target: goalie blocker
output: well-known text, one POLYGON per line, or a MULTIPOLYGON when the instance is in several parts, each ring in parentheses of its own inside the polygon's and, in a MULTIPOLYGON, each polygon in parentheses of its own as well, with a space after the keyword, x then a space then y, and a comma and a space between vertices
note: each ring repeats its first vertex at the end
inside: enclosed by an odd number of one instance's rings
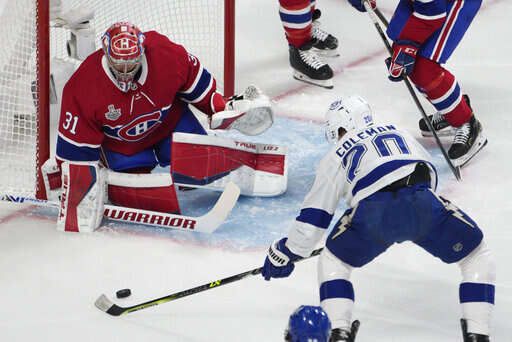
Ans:
POLYGON ((261 196, 266 197, 279 195, 285 192, 287 187, 288 166, 287 159, 287 148, 282 146, 249 142, 243 142, 221 137, 180 133, 174 133, 172 141, 171 166, 172 177, 177 185, 222 191, 228 182, 233 182, 240 188, 241 194, 249 196, 261 196))

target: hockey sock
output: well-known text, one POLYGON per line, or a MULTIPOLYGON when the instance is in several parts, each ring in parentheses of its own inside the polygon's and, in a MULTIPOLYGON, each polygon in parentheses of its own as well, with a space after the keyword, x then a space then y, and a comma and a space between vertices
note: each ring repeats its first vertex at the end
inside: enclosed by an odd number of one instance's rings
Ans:
POLYGON ((438 112, 442 114, 452 127, 458 127, 469 121, 472 111, 462 96, 460 87, 453 74, 452 74, 438 63, 432 61, 422 56, 417 56, 415 67, 410 76, 411 80, 434 106, 438 112))
POLYGON ((279 0, 280 6, 279 13, 285 32, 288 43, 292 46, 299 47, 311 40, 312 16, 312 10, 310 0, 279 0))
POLYGON ((486 335, 489 335, 489 324, 494 306, 494 302, 496 270, 494 259, 489 249, 483 240, 482 243, 470 254, 458 263, 462 273, 463 279, 459 288, 459 298, 462 308, 463 318, 466 319, 469 332, 486 335))
POLYGON ((340 328, 344 330, 350 331, 352 314, 355 296, 353 286, 349 279, 353 268, 349 265, 343 262, 335 256, 329 250, 325 249, 320 256, 318 267, 320 287, 320 300, 322 308, 327 312, 332 324, 332 328, 340 328))

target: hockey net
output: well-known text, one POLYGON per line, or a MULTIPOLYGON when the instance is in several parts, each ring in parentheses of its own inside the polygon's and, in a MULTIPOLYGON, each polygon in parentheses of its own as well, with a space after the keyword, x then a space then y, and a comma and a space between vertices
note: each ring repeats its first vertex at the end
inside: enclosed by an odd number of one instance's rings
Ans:
MULTIPOLYGON (((3 34, 0 52, 0 174, 2 178, 0 185, 0 196, 7 194, 45 198, 44 186, 41 180, 39 168, 50 156, 50 130, 54 131, 57 127, 49 127, 54 118, 49 118, 49 76, 50 60, 62 60, 79 65, 79 61, 68 58, 67 43, 70 37, 70 31, 49 21, 49 0, 18 0, 7 1, 0 16, 0 29, 3 34)), ((112 23, 119 21, 128 21, 137 25, 142 31, 155 30, 166 35, 172 40, 185 46, 187 50, 198 57, 206 68, 216 77, 219 89, 226 95, 232 95, 234 88, 234 0, 153 0, 147 1, 131 0, 62 0, 63 11, 82 6, 94 10, 94 18, 90 23, 96 35, 96 48, 100 47, 99 38, 112 23)))

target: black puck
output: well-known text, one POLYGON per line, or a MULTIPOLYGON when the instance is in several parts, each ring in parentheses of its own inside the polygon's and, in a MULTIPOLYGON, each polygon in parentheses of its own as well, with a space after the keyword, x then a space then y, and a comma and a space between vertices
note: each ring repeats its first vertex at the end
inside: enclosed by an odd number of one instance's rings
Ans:
POLYGON ((116 297, 119 298, 125 298, 131 295, 131 290, 129 289, 121 289, 116 292, 116 297))

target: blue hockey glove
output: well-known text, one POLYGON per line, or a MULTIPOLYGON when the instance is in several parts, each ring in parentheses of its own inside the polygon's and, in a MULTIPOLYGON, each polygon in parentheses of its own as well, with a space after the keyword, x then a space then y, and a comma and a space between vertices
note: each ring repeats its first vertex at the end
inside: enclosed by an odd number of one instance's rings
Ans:
MULTIPOLYGON (((366 10, 363 4, 363 0, 348 0, 353 7, 355 7, 358 11, 362 12, 366 12, 366 10)), ((377 8, 376 7, 376 0, 369 0, 369 2, 373 9, 377 8)))
POLYGON ((385 62, 387 66, 389 74, 388 78, 392 81, 397 82, 403 80, 403 77, 407 76, 413 71, 417 53, 420 45, 412 41, 406 40, 398 40, 393 45, 393 56, 386 59, 385 62))
POLYGON ((287 238, 281 238, 283 239, 274 241, 270 247, 262 269, 262 275, 267 281, 273 278, 282 278, 287 277, 293 272, 295 265, 292 263, 299 258, 299 256, 291 252, 285 245, 287 238))

